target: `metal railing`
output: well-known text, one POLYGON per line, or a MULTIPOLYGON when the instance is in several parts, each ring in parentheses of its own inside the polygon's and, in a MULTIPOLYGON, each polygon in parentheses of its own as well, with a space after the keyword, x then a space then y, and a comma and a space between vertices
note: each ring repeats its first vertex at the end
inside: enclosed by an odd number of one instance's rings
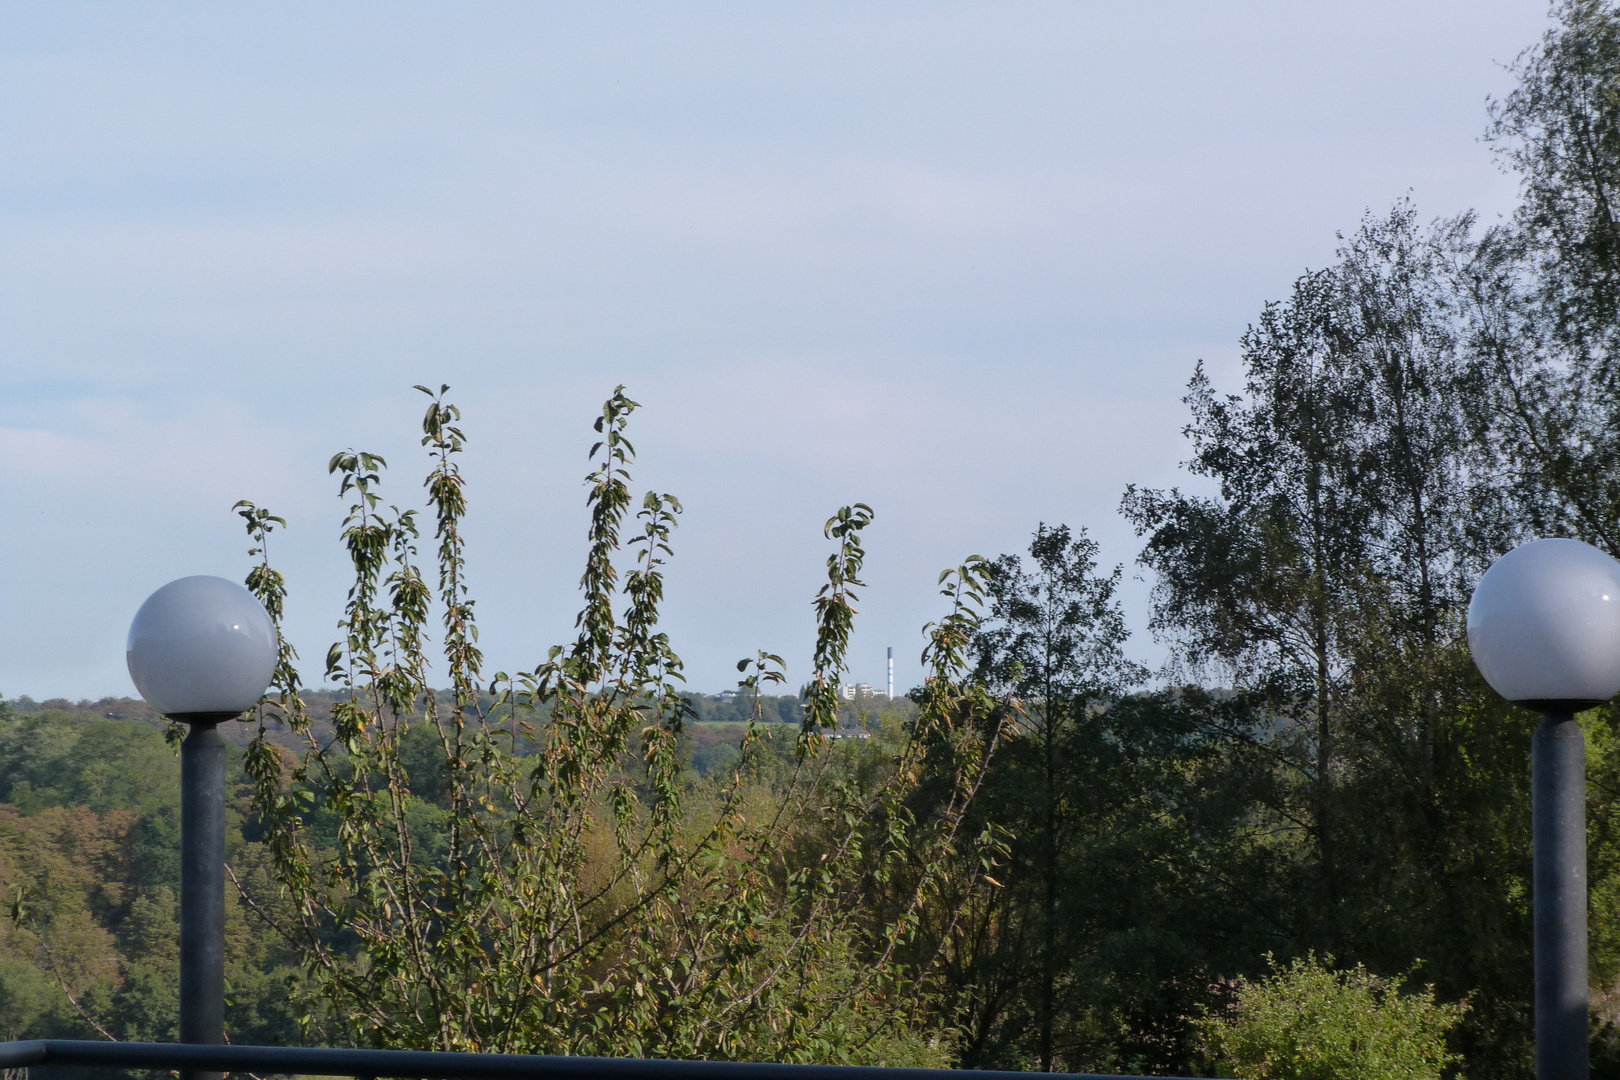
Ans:
MULTIPOLYGON (((424 1080, 965 1080, 963 1071, 911 1068, 522 1055, 391 1050, 200 1044, 137 1043, 66 1040, 32 1040, 0 1043, 0 1070, 50 1066, 177 1071, 187 1074, 249 1073, 424 1080)), ((971 1071, 972 1080, 1031 1080, 1031 1074, 1002 1071, 971 1071)), ((1110 1074, 1042 1074, 1079 1080, 1143 1080, 1110 1074)))

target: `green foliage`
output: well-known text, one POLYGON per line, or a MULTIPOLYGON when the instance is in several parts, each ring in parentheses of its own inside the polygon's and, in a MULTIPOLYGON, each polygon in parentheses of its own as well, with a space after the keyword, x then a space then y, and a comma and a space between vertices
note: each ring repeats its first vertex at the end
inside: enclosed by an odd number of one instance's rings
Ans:
POLYGON ((985 826, 1005 835, 1006 863, 1012 885, 999 894, 1003 938, 1017 942, 1017 956, 1003 956, 1003 976, 1021 987, 1031 1008, 1013 1012, 979 1033, 970 1048, 969 1061, 999 1056, 989 1048, 1020 1040, 1020 1029, 1027 1029, 1035 1062, 1045 1072, 1074 1057, 1075 1048, 1059 1029, 1071 1027, 1084 986, 1070 976, 1080 961, 1088 925, 1076 915, 1087 906, 1088 889, 1079 885, 1076 840, 1112 761, 1099 713, 1142 674, 1123 657, 1124 619, 1114 595, 1122 571, 1096 576, 1097 545, 1082 532, 1074 537, 1067 526, 1039 526, 1028 549, 1033 565, 1027 572, 1018 556, 1005 555, 986 566, 991 615, 971 642, 978 675, 1014 701, 1007 720, 1014 735, 992 771, 988 796, 997 811, 985 826))
POLYGON ((1491 103, 1488 136, 1501 164, 1518 176, 1521 200, 1510 224, 1490 230, 1476 249, 1466 253, 1459 276, 1470 362, 1478 375, 1490 451, 1501 463, 1504 486, 1537 533, 1576 536, 1620 553, 1620 430, 1613 421, 1620 396, 1620 230, 1615 201, 1620 174, 1620 9, 1605 0, 1561 0, 1552 6, 1553 23, 1540 42, 1517 57, 1517 85, 1505 98, 1491 103))
MULTIPOLYGON (((431 468, 425 484, 436 542, 429 569, 418 563, 419 514, 382 501, 383 459, 351 450, 331 459, 341 495, 352 499, 342 538, 356 575, 325 675, 343 687, 324 738, 305 705, 293 656, 287 651, 245 760, 274 891, 247 890, 253 902, 307 958, 295 991, 305 1032, 323 1041, 454 1050, 884 1063, 948 1060, 950 1041, 932 1010, 932 966, 908 950, 957 848, 973 846, 959 831, 996 735, 990 698, 960 682, 984 574, 976 562, 941 578, 952 612, 930 632, 930 676, 909 727, 870 752, 828 738, 836 725, 870 508, 844 507, 827 523, 828 581, 814 600, 819 629, 804 717, 790 746, 765 726, 761 689, 781 681, 782 660, 764 651, 738 664, 751 710, 731 757, 696 783, 681 748, 694 709, 681 690, 682 663, 658 625, 665 567, 681 503, 666 493, 632 499, 627 421, 638 406, 619 390, 602 407, 586 483, 589 524, 576 637, 530 670, 483 679, 462 531, 467 496, 457 461, 466 439, 441 387, 422 422, 431 468), (448 696, 429 690, 427 641, 435 620, 448 696), (303 738, 304 751, 291 762, 269 737, 280 726, 303 738), (923 777, 945 779, 926 806, 914 799, 923 777), (873 893, 893 902, 877 913, 873 893)), ((260 562, 248 580, 277 619, 287 588, 267 560, 267 539, 283 522, 246 502, 239 506, 260 562)), ((981 888, 971 868, 959 884, 971 895, 981 888)))
POLYGON ((1214 674, 1254 699, 1270 724, 1257 741, 1271 755, 1279 782, 1269 814, 1294 902, 1278 908, 1278 952, 1298 956, 1314 948, 1389 971, 1405 970, 1420 955, 1442 993, 1477 1003, 1458 1038, 1480 1074, 1512 1074, 1529 1059, 1528 832, 1525 751, 1531 723, 1483 687, 1468 657, 1463 616, 1473 580, 1525 530, 1480 443, 1477 372, 1465 361, 1447 252, 1458 236, 1450 227, 1420 230, 1410 207, 1401 206, 1347 238, 1334 265, 1300 278, 1287 302, 1269 306, 1244 340, 1248 376, 1243 397, 1219 395, 1200 369, 1191 383, 1193 471, 1220 482, 1214 497, 1131 490, 1123 507, 1147 541, 1142 560, 1156 572, 1155 624, 1173 643, 1185 671, 1214 674))
POLYGON ((781 695, 761 694, 753 696, 731 692, 722 696, 694 695, 690 700, 697 720, 701 722, 722 723, 748 723, 757 702, 763 722, 790 724, 797 727, 803 723, 804 710, 801 698, 797 695, 781 695))
POLYGON ((1437 1003, 1432 986, 1415 993, 1401 993, 1404 979, 1385 979, 1372 975, 1359 965, 1349 970, 1333 970, 1331 957, 1319 960, 1312 954, 1296 959, 1258 980, 1236 980, 1233 1005, 1226 1013, 1207 1016, 1200 1025, 1212 1067, 1220 1074, 1251 1080, 1438 1080, 1456 1058, 1447 1048, 1447 1033, 1466 1013, 1466 1005, 1437 1003))
MULTIPOLYGON (((178 975, 178 759, 165 742, 162 728, 139 703, 110 701, 76 707, 54 701, 41 708, 25 701, 0 711, 0 744, 7 752, 0 773, 0 887, 7 898, 9 918, 0 927, 0 1016, 6 1037, 55 1037, 172 1040, 177 1037, 178 975)), ((296 1038, 297 1029, 279 1003, 286 1000, 287 954, 248 929, 244 911, 233 905, 228 911, 227 971, 232 987, 227 1013, 229 1031, 239 1040, 249 1031, 271 1043, 296 1038), (271 1018, 256 1027, 247 1022, 257 1015, 271 1018)), ((243 871, 253 862, 250 846, 233 829, 229 841, 230 858, 243 871)))
POLYGON ((145 815, 178 803, 179 763, 165 745, 161 731, 151 724, 107 719, 60 709, 43 709, 0 716, 0 799, 34 812, 49 806, 84 806, 102 814, 117 807, 145 815))
POLYGON ((1004 887, 971 906, 939 942, 951 960, 945 974, 959 1009, 961 1061, 971 1067, 1186 1073, 1195 1063, 1194 1035, 1183 1020, 1206 1000, 1207 971, 1244 972, 1268 949, 1287 946, 1287 889, 1295 854, 1271 737, 1274 726, 1255 695, 1207 693, 1195 687, 1149 693, 1125 692, 1142 674, 1122 656, 1123 624, 1111 594, 1118 575, 1096 575, 1095 546, 1061 526, 1042 526, 1033 539, 1031 569, 1011 555, 992 563, 991 614, 973 640, 979 668, 998 686, 1016 689, 1009 742, 996 754, 973 812, 975 826, 1002 837, 993 874, 1004 887))

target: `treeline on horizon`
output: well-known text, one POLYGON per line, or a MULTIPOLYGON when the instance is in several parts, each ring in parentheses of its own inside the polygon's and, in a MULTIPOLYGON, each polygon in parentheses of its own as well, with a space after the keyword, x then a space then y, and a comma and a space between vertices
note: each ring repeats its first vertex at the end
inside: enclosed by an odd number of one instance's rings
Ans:
MULTIPOLYGON (((775 722, 799 725, 804 719, 803 701, 799 695, 783 694, 736 695, 734 691, 719 694, 683 693, 691 709, 691 718, 697 723, 747 723, 758 708, 762 722, 775 722)), ((13 699, 1 699, 14 713, 29 713, 41 710, 99 715, 111 719, 139 719, 159 721, 162 717, 143 700, 124 697, 104 697, 96 700, 57 698, 36 701, 25 694, 13 699)), ((329 721, 333 705, 346 697, 338 691, 303 690, 310 714, 319 721, 329 721)), ((873 712, 887 701, 880 695, 863 695, 858 699, 850 699, 843 711, 845 725, 857 723, 862 712, 873 712)), ((435 697, 443 702, 454 703, 454 690, 435 690, 435 697)), ((494 694, 480 694, 479 706, 487 711, 494 705, 494 694)))
MULTIPOLYGON (((798 695, 759 695, 741 698, 730 695, 686 694, 685 699, 691 710, 680 740, 681 757, 699 778, 707 777, 712 770, 732 767, 740 758, 734 727, 757 719, 760 723, 803 724, 804 706, 798 695)), ((167 726, 155 709, 141 699, 104 697, 99 700, 55 698, 37 701, 25 695, 9 700, 0 697, 0 716, 16 719, 45 714, 27 730, 41 730, 38 725, 67 726, 65 735, 44 738, 48 746, 70 745, 77 741, 76 731, 99 720, 140 722, 159 731, 167 726)), ((0 802, 24 808, 65 805, 85 805, 62 792, 78 790, 74 782, 60 789, 55 779, 74 766, 55 761, 41 777, 26 769, 0 772, 0 802)), ((907 717, 913 707, 907 699, 864 698, 845 702, 838 711, 839 728, 860 731, 885 712, 907 717)), ((319 740, 332 738, 331 709, 344 698, 337 692, 305 691, 303 697, 311 719, 310 729, 319 740)), ((223 724, 221 729, 228 741, 245 747, 256 735, 253 724, 244 721, 223 724)), ((268 739, 296 751, 299 742, 283 729, 267 732, 268 739)), ((493 694, 480 696, 479 706, 489 713, 494 703, 493 694)), ((140 744, 150 741, 150 732, 140 731, 127 736, 140 744)), ((440 690, 434 696, 442 702, 454 702, 454 691, 440 690)), ((16 759, 19 763, 43 760, 29 753, 16 759)), ((123 746, 123 736, 113 738, 114 745, 123 746)), ((107 760, 118 760, 120 750, 107 760)))
MULTIPOLYGON (((1131 663, 1117 585, 1082 526, 1034 521, 1028 550, 947 569, 920 685, 904 699, 848 704, 840 697, 872 510, 855 503, 832 516, 810 682, 782 695, 783 661, 766 651, 740 661, 737 702, 693 697, 657 614, 681 506, 671 495, 631 493, 630 399, 615 391, 595 425, 579 635, 525 672, 485 672, 467 587, 460 415, 441 387, 423 418, 428 507, 401 511, 383 497, 386 463, 356 450, 333 458, 354 578, 342 628, 312 693, 288 649, 269 697, 238 733, 228 854, 239 889, 228 932, 231 1039, 440 1049, 1202 1075, 1269 1075, 1211 1024, 1243 1015, 1245 990, 1281 970, 1320 971, 1330 985, 1432 990, 1448 1041, 1402 1075, 1532 1075, 1529 739, 1538 718, 1497 699, 1471 665, 1463 620, 1471 586, 1495 557, 1534 536, 1573 536, 1620 555, 1620 220, 1620 9, 1595 0, 1558 3, 1548 35, 1516 61, 1517 89, 1489 107, 1488 143, 1522 185, 1517 213, 1487 228, 1467 214, 1428 223, 1405 201, 1345 234, 1336 259, 1260 311, 1243 339, 1244 385, 1219 388, 1198 365, 1187 388, 1190 491, 1130 488, 1121 501, 1154 582, 1151 628, 1174 658, 1164 673, 1131 663), (450 686, 427 685, 429 636, 450 686), (869 739, 830 739, 855 724, 869 739)), ((0 708, 0 880, 12 912, 0 928, 0 1017, 7 1036, 174 1037, 177 766, 160 722, 106 718, 118 706, 19 702, 0 708)), ((1594 1076, 1620 1076, 1620 711, 1613 703, 1580 716, 1587 737, 1594 1076)), ((281 519, 244 502, 253 589, 276 619, 299 595, 266 554, 281 519)))

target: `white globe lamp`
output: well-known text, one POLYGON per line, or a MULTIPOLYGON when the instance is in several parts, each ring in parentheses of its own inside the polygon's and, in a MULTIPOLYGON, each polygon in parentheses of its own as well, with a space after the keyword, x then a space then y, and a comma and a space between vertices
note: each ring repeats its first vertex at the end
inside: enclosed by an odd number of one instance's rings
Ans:
POLYGON ((1519 546, 1501 557, 1480 579, 1467 610, 1467 636, 1474 662, 1487 682, 1507 700, 1540 711, 1544 717, 1532 739, 1533 916, 1537 1080, 1589 1080, 1589 1007, 1587 935, 1585 740, 1574 714, 1603 703, 1620 693, 1620 562, 1590 545, 1570 539, 1542 539, 1519 546))
POLYGON ((1573 711, 1603 703, 1620 692, 1620 561, 1585 543, 1568 539, 1542 539, 1515 548, 1492 565, 1479 581, 1467 610, 1467 637, 1474 661, 1487 682, 1505 699, 1537 709, 1573 711))
POLYGON ((166 715, 179 719, 195 716, 230 717, 251 709, 272 680, 278 658, 278 638, 275 626, 259 601, 243 585, 214 576, 191 576, 173 581, 154 592, 139 609, 129 630, 125 655, 131 677, 143 697, 166 715))

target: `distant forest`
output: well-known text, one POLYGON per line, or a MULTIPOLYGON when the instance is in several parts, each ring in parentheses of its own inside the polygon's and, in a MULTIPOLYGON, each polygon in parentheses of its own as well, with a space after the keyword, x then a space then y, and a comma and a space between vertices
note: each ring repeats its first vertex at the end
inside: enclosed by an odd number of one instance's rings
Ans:
MULTIPOLYGON (((139 719, 161 722, 159 714, 142 699, 105 697, 98 700, 54 698, 37 702, 26 695, 8 702, 14 713, 23 714, 45 711, 99 716, 118 720, 139 719)), ((707 694, 693 692, 682 695, 692 712, 692 720, 702 723, 746 723, 754 710, 754 699, 734 692, 707 694)), ((800 725, 804 718, 804 703, 798 696, 759 694, 758 698, 759 718, 762 722, 800 725)), ((330 723, 331 707, 345 697, 341 692, 304 690, 303 694, 311 715, 319 722, 330 723)), ((887 699, 880 695, 865 696, 847 702, 840 712, 845 725, 857 724, 862 713, 875 713, 887 706, 887 699)), ((480 694, 478 706, 490 714, 494 708, 494 695, 480 694)), ((238 728, 227 729, 244 743, 251 737, 245 734, 251 725, 244 724, 238 728)), ((454 703, 453 691, 441 690, 435 693, 441 703, 454 703)), ((906 708, 910 705, 899 698, 895 707, 906 708)))

